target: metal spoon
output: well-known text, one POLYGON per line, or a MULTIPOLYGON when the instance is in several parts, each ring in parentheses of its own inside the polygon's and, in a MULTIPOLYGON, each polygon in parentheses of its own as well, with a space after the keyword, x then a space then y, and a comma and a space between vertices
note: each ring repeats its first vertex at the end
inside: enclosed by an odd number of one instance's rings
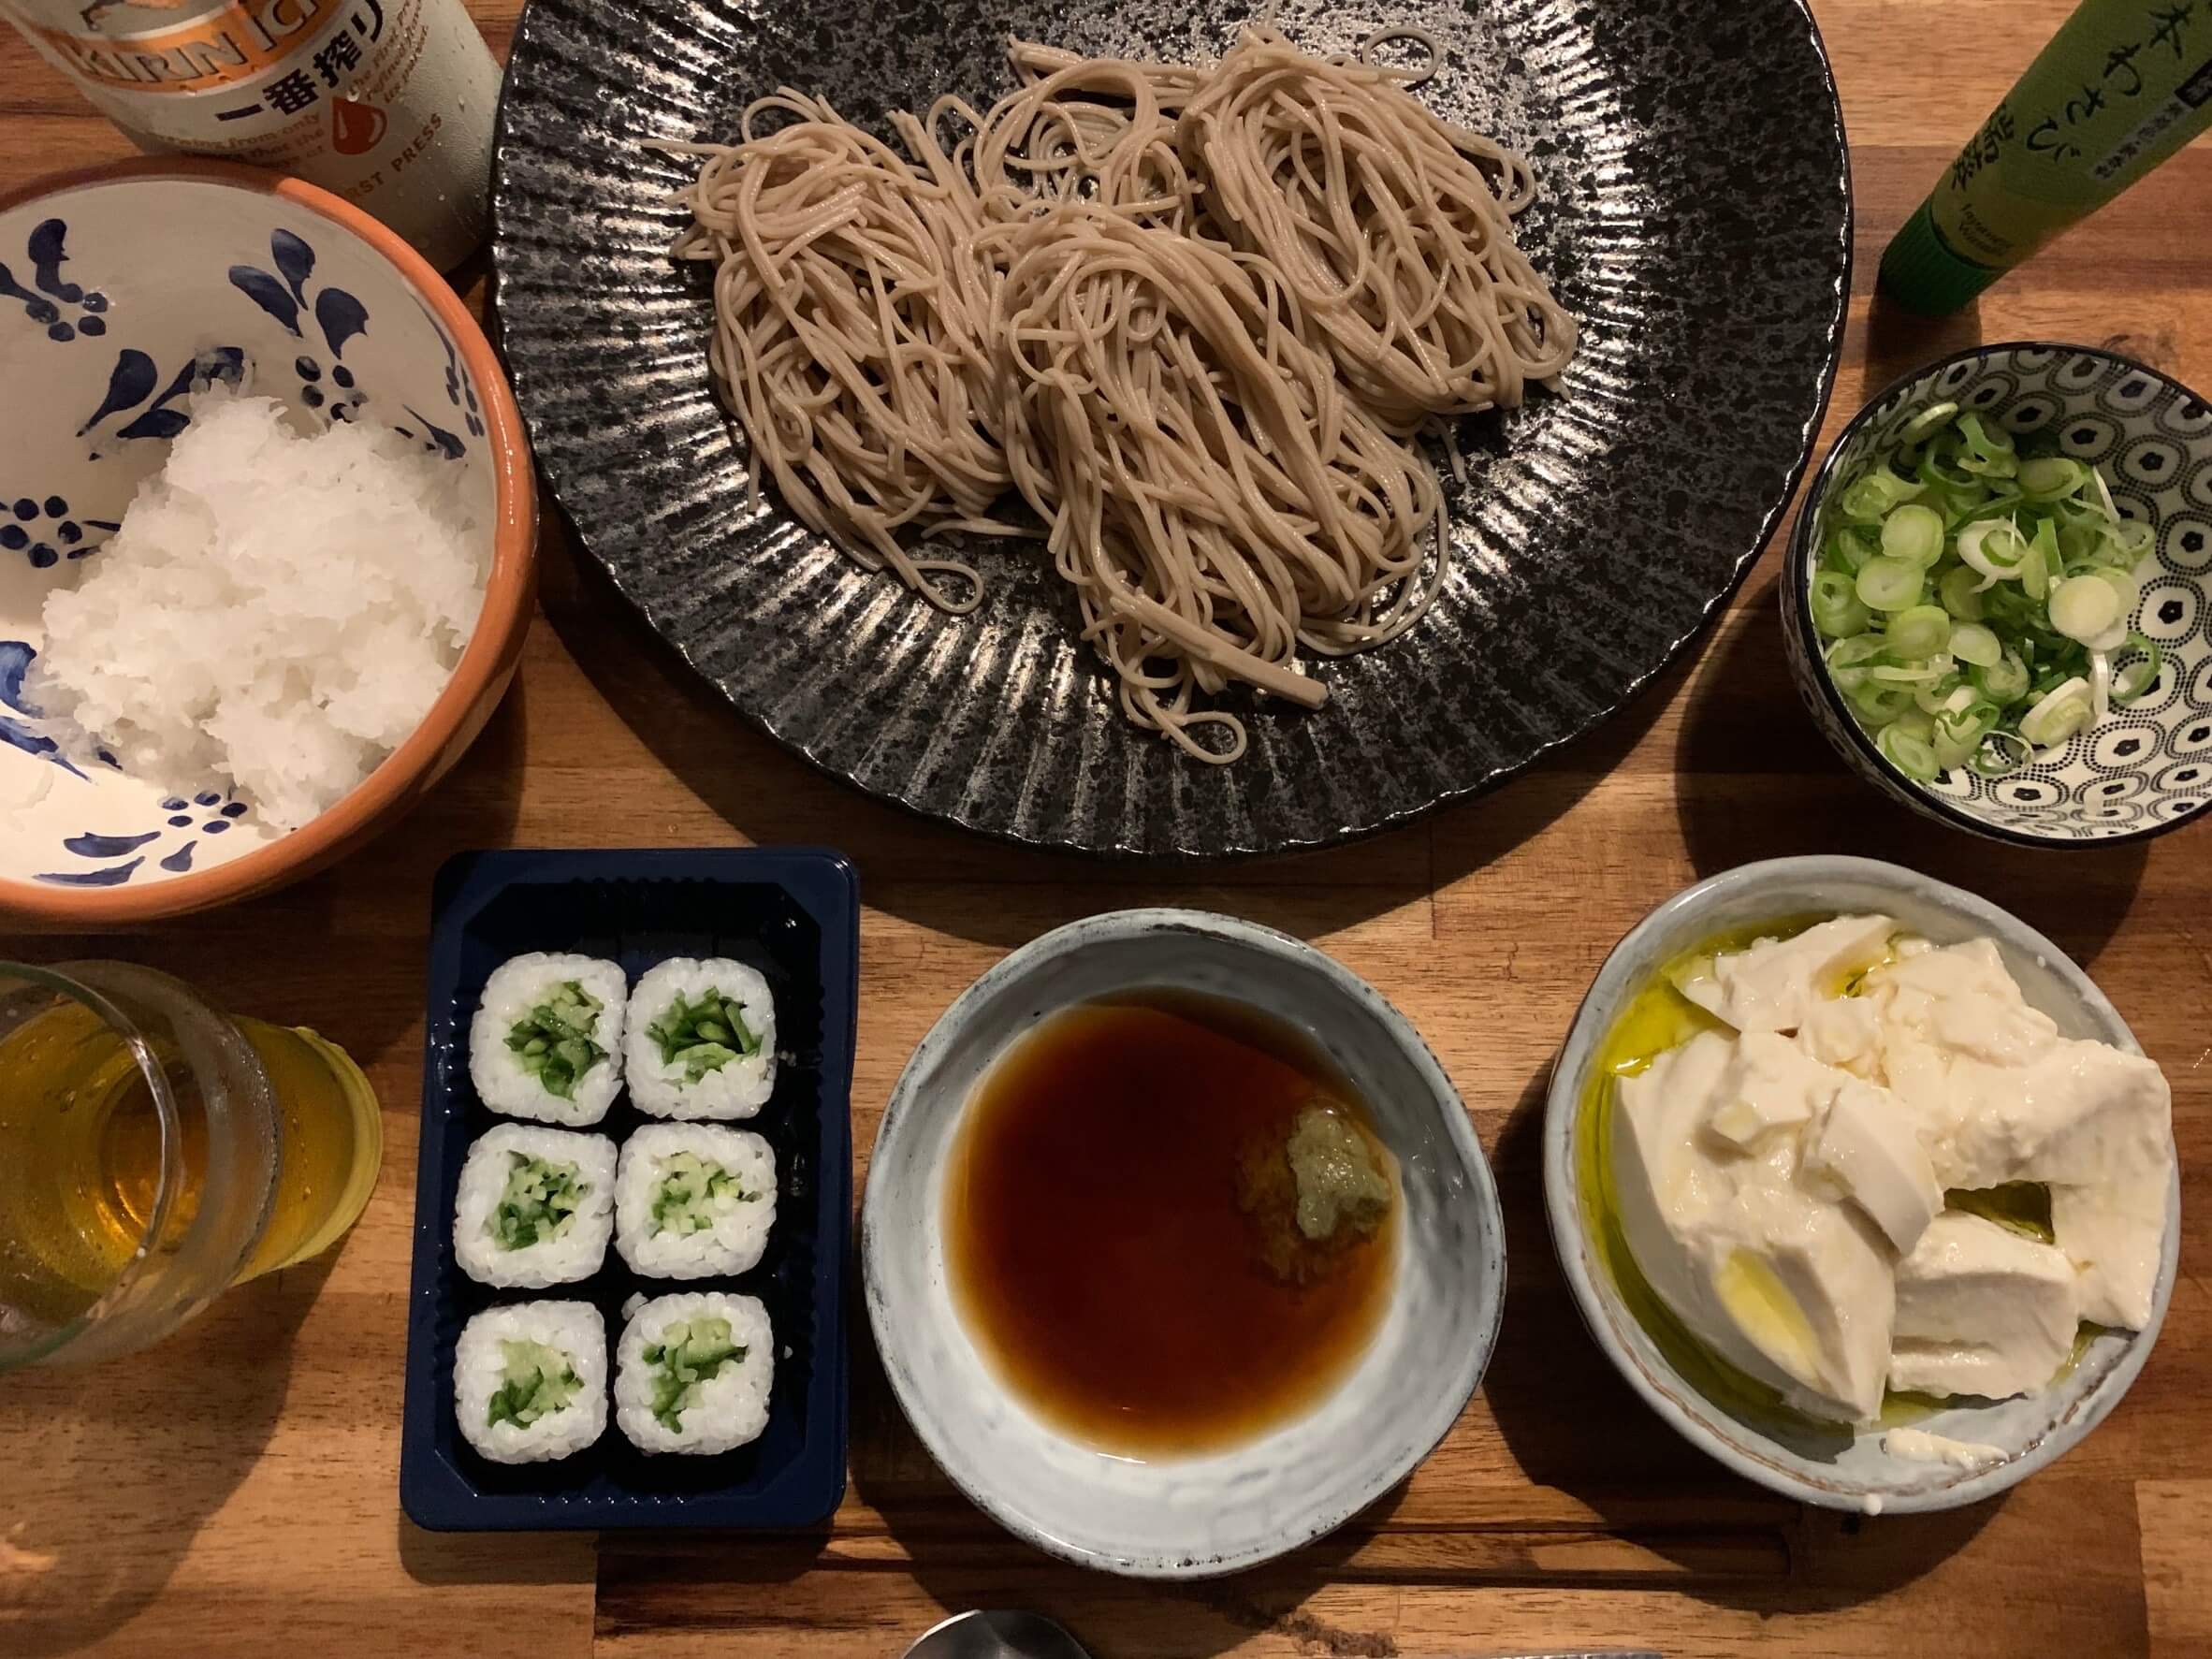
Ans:
POLYGON ((973 1610, 951 1617, 924 1634, 908 1649, 904 1659, 1091 1659, 1086 1651, 1057 1623, 1038 1613, 1017 1610, 973 1610))

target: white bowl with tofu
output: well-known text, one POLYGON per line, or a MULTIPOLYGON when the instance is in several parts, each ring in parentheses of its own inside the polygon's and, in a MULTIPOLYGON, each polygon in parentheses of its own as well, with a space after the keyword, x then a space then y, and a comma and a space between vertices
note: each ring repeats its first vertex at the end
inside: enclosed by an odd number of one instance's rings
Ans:
POLYGON ((1894 865, 1825 855, 1754 864, 1706 880, 1666 902, 1616 946, 1583 1001, 1551 1076, 1545 1133, 1546 1197, 1553 1238, 1586 1323, 1630 1384, 1680 1432, 1739 1473, 1808 1503, 1874 1513, 1947 1508, 1994 1494, 2063 1454, 2116 1405, 2147 1357, 2169 1300, 2177 1260, 2179 1195, 2167 1084, 2093 982, 2051 942, 1988 901, 1894 865))

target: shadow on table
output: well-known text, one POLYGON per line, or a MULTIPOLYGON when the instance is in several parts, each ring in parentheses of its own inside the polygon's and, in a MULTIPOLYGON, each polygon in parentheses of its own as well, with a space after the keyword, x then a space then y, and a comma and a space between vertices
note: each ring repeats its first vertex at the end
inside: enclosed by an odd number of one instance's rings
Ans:
POLYGON ((1376 1659, 1397 1652, 1391 1631, 1346 1628, 1317 1617, 1307 1605, 1321 1592, 1354 1576, 1349 1562, 1368 1541, 1366 1529, 1395 1506, 1395 1491, 1347 1528, 1277 1561, 1223 1579, 1165 1582, 1124 1578, 1060 1561, 1014 1538, 945 1486, 942 1496, 924 1497, 904 1481, 889 1487, 855 1479, 861 1495, 877 1506, 904 1555, 904 1568, 935 1608, 912 1613, 912 1628, 886 1634, 886 1652, 895 1653, 937 1621, 971 1608, 1015 1607, 1055 1619, 1100 1659, 1114 1652, 1173 1653, 1194 1659, 1228 1652, 1268 1636, 1292 1652, 1376 1659))
POLYGON ((400 1514, 396 1517, 397 1550, 402 1565, 415 1583, 428 1589, 482 1585, 546 1586, 591 1582, 595 1576, 595 1552, 587 1535, 553 1535, 527 1532, 455 1534, 428 1532, 400 1514))
POLYGON ((1851 853, 1905 866, 1982 895, 2046 934, 2079 963, 2090 963, 2128 915, 2144 869, 2146 843, 2051 848, 2012 847, 1938 823, 1892 800, 1854 775, 1814 725, 1788 678, 1774 581, 1769 579, 1714 648, 1711 662, 1685 704, 1677 750, 1678 808, 1689 857, 1702 878, 1759 859, 1811 853, 1851 853))
MULTIPOLYGON (((1893 382, 1935 360, 1983 343, 1983 332, 1976 301, 1946 316, 1926 316, 1914 313, 1877 294, 1870 303, 1861 358, 1863 401, 1872 401, 1893 382)), ((1838 411, 1846 419, 1859 412, 1854 407, 1838 411)))
MULTIPOLYGON (((0 1648, 13 1659, 45 1659, 95 1645, 122 1628, 158 1597, 206 1521, 226 1502, 264 1452, 287 1391, 291 1341, 330 1270, 336 1254, 234 1289, 179 1334, 143 1353, 85 1369, 38 1368, 0 1380, 0 1444, 6 1447, 0 1511, 0 1648)), ((156 1632, 139 1645, 155 1652, 162 1645, 156 1632)))
POLYGON ((565 542, 547 546, 542 601, 550 623, 609 705, 662 764, 718 815, 753 843, 816 842, 837 847, 856 862, 867 903, 927 928, 1009 948, 1062 924, 1102 910, 1157 902, 1222 909, 1304 938, 1333 932, 1423 897, 1533 837, 1574 805, 1639 739, 1682 679, 1680 664, 1596 733, 1493 793, 1347 846, 1298 854, 1182 865, 1125 862, 1003 844, 876 799, 787 751, 739 715, 633 611, 604 572, 565 542), (994 903, 977 905, 972 884, 993 883, 994 903))
MULTIPOLYGON (((1673 1564, 1662 1582, 1719 1605, 1759 1610, 1838 1608, 1887 1593, 1932 1570, 1971 1540, 2003 1507, 2003 1497, 1945 1513, 1887 1517, 1862 1530, 1860 1518, 1815 1510, 1730 1474, 1671 1429, 1630 1389, 1582 1322, 1552 1244, 1544 1200, 1543 1148, 1549 1067, 1529 1081, 1492 1155, 1507 1226, 1508 1291, 1501 1341, 1481 1384, 1482 1396, 1517 1462, 1530 1481, 1564 1492, 1595 1512, 1614 1536, 1673 1564), (1851 1540, 1834 1550, 1812 1548, 1833 1534, 1851 1540)), ((1623 1574, 1626 1582, 1652 1587, 1655 1573, 1623 1574)))

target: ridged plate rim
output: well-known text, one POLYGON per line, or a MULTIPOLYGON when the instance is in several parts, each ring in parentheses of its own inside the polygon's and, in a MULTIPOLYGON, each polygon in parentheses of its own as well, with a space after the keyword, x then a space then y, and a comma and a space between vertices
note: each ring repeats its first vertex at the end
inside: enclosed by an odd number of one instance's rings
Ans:
POLYGON ((537 43, 537 23, 555 0, 526 0, 500 93, 491 170, 492 234, 487 290, 490 326, 553 502, 575 544, 588 554, 633 613, 743 720, 827 776, 923 819, 945 822, 1004 845, 1086 855, 1110 862, 1196 865, 1311 851, 1368 838, 1412 822, 1446 806, 1470 801, 1512 780, 1616 717, 1672 666, 1725 609, 1771 540, 1804 481, 1833 395, 1845 339, 1855 265, 1855 208, 1849 146, 1832 60, 1807 0, 1776 0, 1803 28, 1826 107, 1806 114, 1834 149, 1838 221, 1831 242, 1835 257, 1825 332, 1810 400, 1782 486, 1764 507, 1750 543, 1734 559, 1727 577, 1698 608, 1695 618, 1608 700, 1594 702, 1588 713, 1551 736, 1532 742, 1515 758, 1461 784, 1440 787, 1420 801, 1310 834, 1286 834, 1198 845, 1179 837, 1190 820, 1177 815, 1172 843, 1149 847, 1123 839, 1031 834, 955 807, 935 805, 869 783, 779 723, 700 662, 700 649, 668 627, 570 510, 561 473, 541 441, 530 378, 511 354, 503 277, 517 255, 507 195, 509 124, 518 70, 537 43))

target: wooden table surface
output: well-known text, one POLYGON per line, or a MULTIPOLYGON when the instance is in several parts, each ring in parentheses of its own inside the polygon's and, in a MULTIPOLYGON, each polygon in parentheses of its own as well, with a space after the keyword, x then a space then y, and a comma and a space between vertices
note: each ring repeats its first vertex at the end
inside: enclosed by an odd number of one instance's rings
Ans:
MULTIPOLYGON (((188 975, 233 1010, 316 1026, 361 1059, 385 1102, 387 1158, 365 1217, 330 1259, 246 1288, 141 1362, 0 1380, 0 1654, 510 1654, 524 1659, 890 1655, 950 1609, 1011 1604, 1059 1615, 1104 1658, 1486 1653, 1516 1645, 1652 1642, 1675 1654, 2212 1654, 2212 829, 2112 851, 2027 855, 1926 826, 1851 779, 1811 728, 1784 677, 1769 550, 1716 633, 1603 731, 1498 793, 1350 850, 1174 875, 1014 852, 879 806, 775 749, 706 695, 548 534, 544 604, 517 684, 480 743, 414 817, 337 870, 259 902, 124 936, 14 941, 34 958, 121 954, 188 975), (1461 1089, 1495 1169, 1507 1216, 1511 1285, 1500 1349, 1455 1431, 1408 1482, 1336 1535, 1270 1568, 1186 1589, 1128 1583, 1055 1564, 1004 1536, 938 1476, 890 1400, 855 1305, 851 1490, 831 1528, 807 1536, 671 1538, 425 1535, 399 1515, 396 1486, 429 877, 454 850, 505 845, 711 845, 828 842, 852 856, 866 903, 853 1135, 861 1179, 882 1105, 907 1054, 958 990, 1011 947, 1085 912, 1159 901, 1232 911, 1318 942, 1384 990, 1419 1026, 1461 1089), (1862 852, 1922 866, 2016 910, 2088 967, 2171 1078, 2184 1183, 2182 1270, 2161 1341, 2124 1405, 2070 1458, 1999 1500, 1954 1514, 1865 1521, 1797 1506, 1725 1475, 1673 1434, 1619 1382, 1577 1320, 1541 1216, 1538 1120, 1546 1069, 1582 991, 1615 939, 1678 887, 1751 859, 1819 851, 1862 852)), ((2037 337, 2106 343, 2212 386, 2212 146, 2186 152, 2096 222, 1946 323, 1868 317, 1876 258, 1951 153, 2069 10, 2068 0, 1824 0, 1818 7, 1854 140, 1859 271, 1829 431, 1894 374, 1974 339, 2037 337)), ((9 32, 0 29, 0 186, 128 148, 9 32)), ((488 0, 480 20, 503 47, 518 0, 488 0)))

